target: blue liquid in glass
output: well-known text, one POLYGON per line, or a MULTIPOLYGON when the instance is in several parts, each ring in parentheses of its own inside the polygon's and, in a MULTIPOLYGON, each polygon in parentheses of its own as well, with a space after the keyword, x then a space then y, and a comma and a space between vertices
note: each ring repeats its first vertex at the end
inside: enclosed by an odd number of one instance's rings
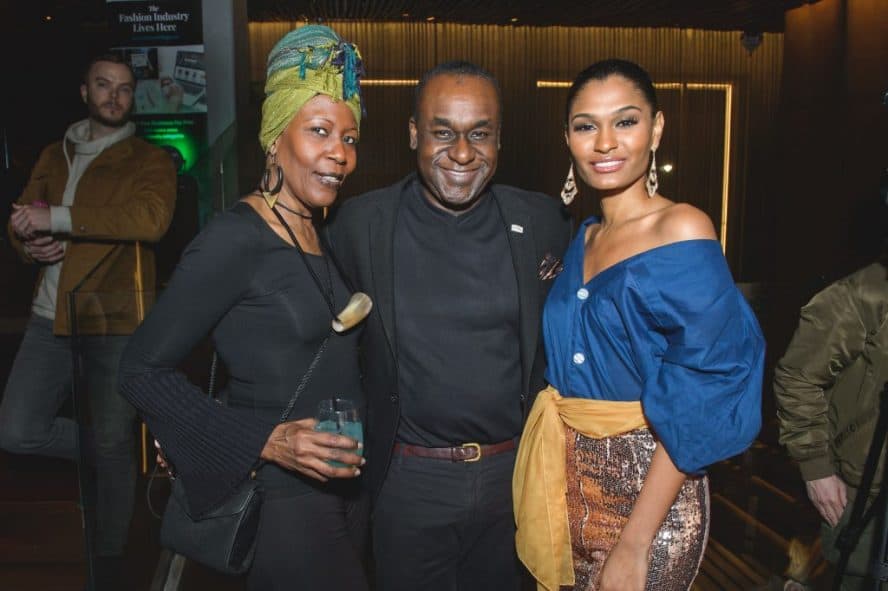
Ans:
MULTIPOLYGON (((362 423, 359 421, 347 421, 337 425, 337 421, 325 420, 317 423, 315 430, 320 431, 339 434, 349 437, 359 442, 363 442, 363 434, 362 423)), ((335 467, 347 467, 349 465, 336 461, 328 461, 328 464, 335 467)), ((363 448, 355 449, 349 451, 358 455, 362 455, 363 448)))

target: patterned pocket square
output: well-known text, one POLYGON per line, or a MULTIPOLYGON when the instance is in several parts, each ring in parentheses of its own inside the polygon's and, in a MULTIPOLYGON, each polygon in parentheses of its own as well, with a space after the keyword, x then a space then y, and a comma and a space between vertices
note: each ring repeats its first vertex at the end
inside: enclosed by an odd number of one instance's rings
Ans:
POLYGON ((538 269, 538 276, 540 280, 547 280, 555 278, 563 269, 563 265, 561 260, 549 253, 547 253, 540 262, 538 269))

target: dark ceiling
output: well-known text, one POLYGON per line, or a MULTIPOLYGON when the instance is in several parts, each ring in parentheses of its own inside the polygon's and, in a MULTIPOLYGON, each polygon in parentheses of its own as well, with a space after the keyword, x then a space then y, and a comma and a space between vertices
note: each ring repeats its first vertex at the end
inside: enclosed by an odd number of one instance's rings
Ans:
POLYGON ((785 11, 813 0, 474 0, 248 0, 248 14, 251 21, 340 19, 357 20, 400 20, 424 21, 433 17, 435 21, 466 23, 534 25, 656 27, 670 27, 771 32, 783 32, 785 11))
MULTIPOLYGON (((670 27, 771 32, 783 32, 785 10, 818 0, 234 0, 246 3, 250 21, 299 20, 375 20, 424 22, 432 17, 439 22, 545 26, 549 25, 584 26, 670 27)), ((0 0, 0 30, 41 21, 45 15, 51 15, 58 21, 96 27, 100 27, 107 15, 106 0, 0 0)))

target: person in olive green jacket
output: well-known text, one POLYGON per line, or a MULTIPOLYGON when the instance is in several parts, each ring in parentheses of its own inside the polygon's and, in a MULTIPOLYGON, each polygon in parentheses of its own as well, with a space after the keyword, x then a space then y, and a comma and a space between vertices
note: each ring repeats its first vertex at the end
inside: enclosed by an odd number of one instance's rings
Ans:
POLYGON ((26 188, 13 207, 8 227, 12 245, 26 263, 40 266, 30 317, 0 404, 0 447, 10 452, 76 459, 79 428, 72 419, 56 415, 70 392, 72 377, 72 328, 81 336, 85 387, 82 393, 89 401, 93 437, 84 438, 93 455, 96 478, 96 522, 95 551, 109 584, 98 588, 116 588, 115 573, 101 565, 120 565, 132 513, 136 478, 134 410, 117 392, 117 372, 121 353, 149 303, 144 296, 154 289, 154 256, 139 243, 159 241, 170 223, 176 199, 176 174, 171 158, 162 150, 134 136, 135 126, 129 121, 135 81, 131 68, 114 54, 92 60, 80 89, 89 117, 70 126, 63 140, 46 147, 34 168, 26 188), (76 322, 69 317, 68 293, 77 290, 76 322))
MULTIPOLYGON (((865 462, 874 434, 881 390, 888 378, 888 257, 883 255, 882 259, 828 286, 802 308, 800 323, 786 352, 775 368, 774 388, 777 401, 780 441, 799 465, 810 498, 823 519, 822 543, 826 559, 836 563, 839 554, 835 546, 837 536, 848 520, 860 485, 865 462)), ((851 557, 842 589, 862 589, 872 553, 877 545, 876 532, 877 519, 868 524, 851 557)), ((870 495, 877 494, 884 474, 885 454, 883 450, 870 495)), ((884 582, 880 589, 888 588, 884 582)))

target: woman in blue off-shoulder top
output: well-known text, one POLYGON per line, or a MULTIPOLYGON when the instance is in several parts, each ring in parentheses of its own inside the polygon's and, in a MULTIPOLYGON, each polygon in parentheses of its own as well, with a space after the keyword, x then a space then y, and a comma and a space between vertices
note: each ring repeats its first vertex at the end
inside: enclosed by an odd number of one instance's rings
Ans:
POLYGON ((746 450, 759 431, 764 342, 757 321, 734 283, 709 217, 697 208, 670 200, 657 193, 655 154, 665 125, 649 75, 636 64, 616 59, 593 64, 578 76, 568 94, 565 135, 573 162, 562 196, 567 203, 575 195, 574 172, 600 196, 602 216, 586 219, 565 256, 562 270, 548 296, 543 321, 550 387, 539 395, 526 425, 514 479, 518 553, 538 581, 539 589, 658 590, 689 589, 704 553, 709 526, 709 495, 705 467, 746 450))

